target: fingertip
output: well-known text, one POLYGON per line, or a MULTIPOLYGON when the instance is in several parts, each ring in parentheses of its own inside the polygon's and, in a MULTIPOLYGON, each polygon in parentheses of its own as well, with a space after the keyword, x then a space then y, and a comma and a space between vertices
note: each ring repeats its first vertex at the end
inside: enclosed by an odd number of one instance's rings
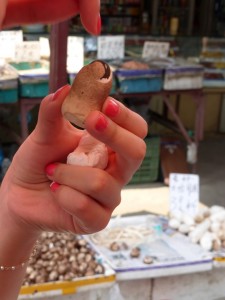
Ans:
POLYGON ((82 0, 84 1, 80 1, 80 8, 79 6, 80 12, 80 17, 83 25, 88 32, 94 35, 99 35, 101 31, 101 26, 100 7, 100 1, 98 0, 93 1, 87 0, 82 0))
POLYGON ((52 192, 55 192, 57 189, 58 191, 58 189, 60 186, 61 185, 56 182, 52 182, 50 185, 50 188, 52 192))

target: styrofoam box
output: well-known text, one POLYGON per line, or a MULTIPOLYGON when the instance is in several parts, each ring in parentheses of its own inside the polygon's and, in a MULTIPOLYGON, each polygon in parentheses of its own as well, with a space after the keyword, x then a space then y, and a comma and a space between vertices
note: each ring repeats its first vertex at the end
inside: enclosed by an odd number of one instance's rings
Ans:
POLYGON ((164 89, 167 90, 183 90, 196 89, 200 89, 203 87, 203 83, 204 69, 201 65, 172 65, 174 66, 170 66, 165 69, 164 80, 164 89))

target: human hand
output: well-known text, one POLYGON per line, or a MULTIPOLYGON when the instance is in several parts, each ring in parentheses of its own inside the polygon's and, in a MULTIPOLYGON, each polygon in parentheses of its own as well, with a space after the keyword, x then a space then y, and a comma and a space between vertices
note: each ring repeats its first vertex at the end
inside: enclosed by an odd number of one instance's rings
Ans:
POLYGON ((64 0, 66 1, 58 0, 1 0, 0 7, 0 27, 6 28, 18 25, 29 24, 42 23, 47 24, 51 23, 58 22, 68 19, 80 13, 82 23, 85 29, 90 33, 96 35, 100 33, 101 21, 99 13, 100 9, 100 0, 64 0))
POLYGON ((86 130, 93 136, 107 145, 109 152, 109 163, 105 170, 89 167, 83 167, 65 164, 67 155, 75 149, 84 131, 77 129, 61 116, 61 105, 69 91, 70 87, 66 86, 53 95, 49 95, 42 101, 37 125, 35 129, 23 144, 15 155, 12 163, 4 179, 1 190, 3 196, 0 203, 0 210, 18 225, 26 232, 37 233, 43 230, 52 231, 68 231, 79 234, 83 234, 95 232, 104 228, 110 219, 112 212, 120 202, 120 194, 123 187, 130 179, 141 163, 144 157, 146 148, 143 139, 147 132, 146 122, 141 117, 110 97, 105 102, 102 112, 96 111, 91 112, 86 120, 86 130), (50 182, 55 182, 50 186, 50 182))

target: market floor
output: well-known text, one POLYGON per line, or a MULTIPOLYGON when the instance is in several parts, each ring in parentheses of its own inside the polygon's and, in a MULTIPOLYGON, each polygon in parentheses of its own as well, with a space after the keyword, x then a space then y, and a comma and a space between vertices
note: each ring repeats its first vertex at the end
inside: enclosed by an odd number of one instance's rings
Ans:
MULTIPOLYGON (((205 137, 203 141, 200 143, 199 150, 199 155, 197 171, 200 177, 200 200, 204 205, 210 206, 215 204, 225 206, 225 135, 219 134, 221 135, 213 135, 205 137)), ((162 183, 159 182, 146 185, 135 185, 126 187, 122 192, 122 202, 120 208, 115 212, 120 213, 124 211, 132 213, 133 211, 144 210, 149 210, 153 205, 154 211, 157 211, 156 205, 160 206, 164 203, 168 203, 169 188, 162 183)))

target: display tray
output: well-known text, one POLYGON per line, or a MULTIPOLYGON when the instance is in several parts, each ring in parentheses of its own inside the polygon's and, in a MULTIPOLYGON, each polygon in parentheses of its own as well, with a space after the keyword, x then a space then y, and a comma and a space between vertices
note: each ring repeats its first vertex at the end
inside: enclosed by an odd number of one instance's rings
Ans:
POLYGON ((203 80, 204 68, 201 66, 178 66, 174 65, 176 66, 171 66, 165 69, 164 80, 164 86, 163 86, 165 90, 182 90, 195 89, 199 89, 203 87, 203 80))
POLYGON ((8 64, 4 64, 2 67, 0 64, 0 103, 14 103, 18 101, 18 75, 16 71, 13 67, 8 64))
POLYGON ((132 70, 120 69, 115 70, 115 75, 117 79, 118 83, 118 88, 120 92, 125 94, 128 93, 137 93, 152 92, 156 92, 161 90, 163 85, 163 70, 161 69, 155 68, 157 69, 136 70, 132 70))
POLYGON ((110 268, 107 264, 103 264, 105 268, 105 273, 101 275, 88 276, 75 279, 71 281, 58 281, 41 284, 36 284, 28 286, 22 286, 18 300, 27 299, 38 298, 42 298, 59 295, 64 295, 73 294, 83 290, 90 290, 94 288, 102 288, 110 286, 114 284, 116 276, 115 275, 115 271, 110 268))
POLYGON ((83 289, 87 290, 111 285, 115 280, 115 272, 104 260, 102 256, 98 254, 82 236, 66 233, 43 232, 37 245, 37 253, 30 261, 27 267, 22 286, 19 299, 42 298, 46 298, 47 296, 58 295, 73 294, 83 289))
POLYGON ((206 89, 207 87, 214 88, 224 88, 225 86, 225 70, 213 69, 205 69, 204 76, 203 85, 206 89))
POLYGON ((183 235, 170 230, 167 224, 167 218, 160 216, 148 214, 149 215, 116 218, 111 220, 107 228, 100 232, 86 237, 91 244, 100 254, 104 256, 106 260, 117 273, 117 279, 124 280, 142 278, 151 278, 198 272, 204 271, 212 269, 212 254, 203 250, 199 245, 190 243, 187 237, 183 235), (140 257, 131 257, 131 250, 137 247, 140 251, 140 257), (109 250, 115 240, 119 246, 120 250, 116 251, 109 250), (143 261, 148 257, 152 258, 152 262, 147 264, 143 261))
POLYGON ((30 63, 26 62, 20 63, 14 63, 12 62, 11 64, 17 71, 19 79, 19 96, 21 97, 32 98, 36 98, 45 97, 49 92, 49 67, 48 63, 44 61, 39 61, 41 62, 34 62, 30 63))
POLYGON ((2 90, 0 88, 0 104, 12 103, 16 103, 18 100, 18 89, 16 88, 12 89, 10 89, 2 90))

